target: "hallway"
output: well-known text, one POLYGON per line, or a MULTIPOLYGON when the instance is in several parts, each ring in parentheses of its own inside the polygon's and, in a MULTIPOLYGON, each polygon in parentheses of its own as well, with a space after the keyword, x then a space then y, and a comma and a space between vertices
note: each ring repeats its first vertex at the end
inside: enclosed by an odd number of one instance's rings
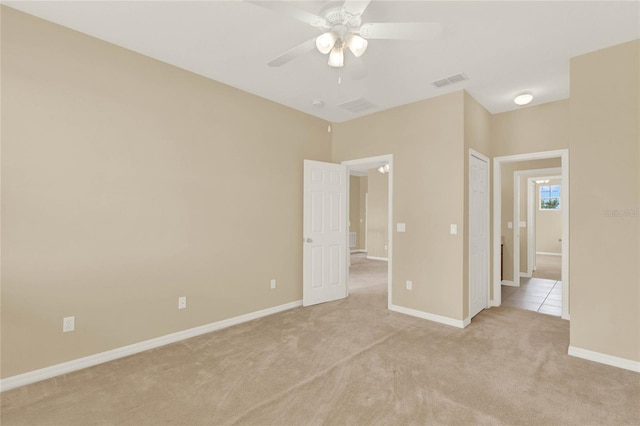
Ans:
POLYGON ((521 278, 521 287, 502 286, 502 305, 519 308, 555 316, 561 316, 562 312, 562 282, 560 281, 538 278, 521 278))

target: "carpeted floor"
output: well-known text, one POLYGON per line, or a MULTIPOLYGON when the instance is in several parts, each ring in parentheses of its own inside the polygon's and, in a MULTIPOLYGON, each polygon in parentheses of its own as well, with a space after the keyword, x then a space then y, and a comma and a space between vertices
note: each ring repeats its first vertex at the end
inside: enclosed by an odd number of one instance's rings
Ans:
POLYGON ((379 278, 380 284, 353 286, 349 299, 305 308, 299 308, 49 380, 2 393, 2 425, 222 425, 229 424, 264 425, 529 424, 594 425, 640 424, 640 374, 567 356, 569 322, 554 317, 509 307, 494 308, 481 312, 465 330, 386 311, 386 279, 379 278))

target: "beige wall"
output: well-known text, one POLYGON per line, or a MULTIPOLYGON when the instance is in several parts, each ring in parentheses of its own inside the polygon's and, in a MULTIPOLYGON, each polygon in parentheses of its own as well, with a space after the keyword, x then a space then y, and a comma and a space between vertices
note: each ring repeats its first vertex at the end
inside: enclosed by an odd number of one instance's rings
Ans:
MULTIPOLYGON (((508 112, 492 115, 490 124, 492 157, 496 157, 556 150, 569 148, 569 100, 562 100, 555 102, 524 108, 508 112)), ((502 191, 501 234, 505 241, 503 262, 504 280, 513 281, 513 231, 507 228, 507 222, 513 221, 513 174, 517 169, 515 163, 502 165, 502 191)), ((521 245, 525 250, 521 250, 521 269, 524 273, 527 267, 526 250, 527 233, 524 228, 521 233, 521 245)), ((526 221, 526 196, 521 205, 521 217, 526 221)), ((555 163, 547 163, 543 161, 539 163, 540 167, 532 166, 526 168, 545 168, 545 164, 561 165, 559 160, 555 163)))
POLYGON ((381 112, 347 122, 334 125, 332 150, 333 162, 393 154, 393 209, 394 227, 397 222, 406 223, 406 233, 393 232, 393 304, 459 320, 463 319, 463 255, 463 229, 455 236, 449 235, 449 225, 454 223, 463 228, 464 212, 464 195, 463 91, 450 94, 381 112), (413 281, 413 291, 407 291, 404 284, 408 280, 413 281))
POLYGON ((368 170, 368 208, 367 247, 367 256, 370 257, 388 259, 388 174, 381 174, 375 169, 368 170))
POLYGON ((407 223, 407 233, 394 233, 393 304, 460 320, 467 316, 467 148, 497 156, 570 148, 571 201, 571 345, 640 362, 640 232, 638 209, 640 202, 639 41, 574 58, 571 64, 571 99, 490 116, 465 92, 457 92, 335 125, 332 137, 326 133, 327 123, 212 81, 3 7, 2 12, 2 343, 2 378, 211 322, 297 300, 301 298, 302 158, 339 161, 394 154, 394 222, 407 223), (61 318, 76 315, 76 332, 61 334, 61 318), (177 296, 188 296, 188 310, 176 311, 177 296), (245 268, 247 246, 256 253, 251 268, 245 268), (448 235, 451 223, 459 224, 458 236, 448 235), (278 279, 278 289, 269 291, 269 279, 278 279), (405 280, 413 280, 413 291, 405 290, 405 280))
POLYGON ((2 12, 2 301, 2 378, 254 311, 302 299, 302 159, 330 160, 330 139, 325 122, 202 77, 3 7, 2 12), (76 332, 61 333, 62 317, 76 316, 76 332), (177 297, 188 297, 188 309, 177 311, 177 297), (269 290, 271 278, 277 279, 277 289, 269 290))
POLYGON ((350 222, 350 232, 356 232, 356 246, 351 248, 351 250, 365 250, 366 246, 366 223, 366 196, 368 188, 368 176, 350 176, 350 186, 349 190, 350 202, 349 218, 350 222))
POLYGON ((571 320, 570 337, 572 346, 640 362, 640 231, 638 210, 640 202, 640 40, 631 42, 571 59, 570 170, 570 259, 571 289, 570 298, 571 320))
POLYGON ((360 204, 360 177, 356 176, 349 176, 349 232, 356 232, 356 243, 355 247, 350 247, 351 251, 357 249, 360 247, 358 239, 361 239, 359 225, 361 205, 360 204))
MULTIPOLYGON (((507 163, 503 164, 501 168, 501 182, 502 186, 501 199, 502 210, 501 211, 501 235, 504 239, 503 254, 503 280, 510 281, 514 281, 513 268, 513 257, 514 253, 513 244, 513 230, 517 229, 518 223, 527 221, 527 211, 528 205, 526 191, 526 177, 521 178, 520 216, 519 220, 514 217, 514 175, 516 171, 552 168, 561 166, 561 161, 559 157, 542 160, 535 160, 507 163), (512 222, 514 228, 508 229, 508 222, 512 222)), ((520 272, 527 272, 527 227, 519 228, 520 236, 520 272)))
POLYGON ((366 211, 367 207, 368 178, 367 176, 360 177, 359 190, 359 202, 360 206, 359 219, 359 235, 358 242, 360 250, 366 250, 367 241, 366 240, 366 225, 367 215, 366 211))
MULTIPOLYGON (((562 244, 560 240, 562 236, 562 215, 561 210, 540 210, 540 186, 555 185, 561 185, 561 181, 557 179, 550 179, 549 183, 539 184, 535 184, 535 222, 535 248, 536 252, 551 253, 562 254, 562 244)), ((561 186, 561 194, 563 190, 561 186)), ((564 207, 561 205, 561 209, 564 207)))
POLYGON ((569 147, 569 100, 564 100, 540 105, 527 107, 509 112, 502 113, 491 116, 491 128, 492 156, 496 157, 537 152, 565 149, 569 147))

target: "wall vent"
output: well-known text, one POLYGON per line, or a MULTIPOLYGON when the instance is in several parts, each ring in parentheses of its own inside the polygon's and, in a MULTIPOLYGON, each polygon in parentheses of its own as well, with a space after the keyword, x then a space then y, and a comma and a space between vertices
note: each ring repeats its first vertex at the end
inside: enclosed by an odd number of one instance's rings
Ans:
POLYGON ((366 110, 371 109, 376 107, 376 105, 367 100, 363 98, 357 98, 359 99, 352 100, 339 105, 340 107, 349 111, 353 113, 358 113, 366 110))
POLYGON ((460 73, 445 78, 434 81, 431 84, 438 88, 444 87, 453 84, 458 83, 462 81, 468 80, 468 78, 464 73, 460 73))

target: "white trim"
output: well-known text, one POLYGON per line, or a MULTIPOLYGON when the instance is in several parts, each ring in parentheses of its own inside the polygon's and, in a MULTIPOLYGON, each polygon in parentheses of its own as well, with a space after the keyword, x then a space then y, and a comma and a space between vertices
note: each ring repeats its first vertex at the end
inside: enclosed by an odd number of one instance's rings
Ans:
MULTIPOLYGON (((368 210, 369 212, 368 203, 368 187, 367 187, 367 191, 365 194, 365 219, 364 240, 364 244, 365 252, 369 251, 368 250, 368 210)), ((367 184, 368 186, 368 178, 367 180, 367 184)))
POLYGON ((367 259, 372 260, 376 260, 387 261, 390 259, 383 257, 367 256, 367 259))
POLYGON ((470 322, 469 318, 462 320, 458 320, 451 318, 421 311, 392 304, 389 306, 389 310, 400 313, 423 319, 451 326, 458 328, 465 328, 470 322))
MULTIPOLYGON (((500 284, 504 286, 519 287, 519 285, 516 285, 513 281, 507 280, 502 280, 500 284)), ((500 305, 495 305, 498 306, 500 305)))
MULTIPOLYGON (((536 229, 537 225, 536 220, 536 215, 537 211, 536 206, 537 195, 536 188, 537 188, 535 180, 546 179, 546 175, 542 177, 538 176, 533 177, 528 177, 527 182, 527 215, 529 226, 527 231, 528 233, 527 247, 528 263, 528 273, 532 274, 536 269, 536 229)), ((561 168, 554 168, 550 169, 542 169, 545 170, 555 170, 555 175, 561 174, 562 170, 561 168)), ((561 176, 554 176, 555 179, 560 179, 561 176)))
POLYGON ((527 230, 527 269, 528 277, 531 277, 536 268, 536 258, 535 254, 536 240, 536 228, 537 226, 534 205, 535 206, 536 195, 535 194, 535 185, 534 178, 528 177, 526 186, 527 196, 527 221, 528 225, 527 230))
MULTIPOLYGON (((513 211, 514 213, 513 224, 520 223, 520 228, 522 228, 521 217, 521 190, 522 176, 526 177, 531 176, 534 178, 551 178, 550 174, 557 175, 562 173, 562 168, 554 167, 555 168, 539 169, 517 170, 514 173, 513 199, 514 201, 513 211)), ((521 229, 516 229, 514 225, 513 240, 513 261, 514 281, 519 287, 519 279, 522 275, 517 275, 515 271, 521 271, 520 264, 520 235, 521 229)), ((535 210, 532 210, 531 200, 532 196, 529 193, 529 187, 527 184, 527 238, 535 228, 535 225, 532 225, 532 221, 535 222, 535 210)), ((530 261, 531 245, 527 240, 527 260, 530 261)), ((527 264, 527 272, 531 274, 530 264, 527 264)), ((552 176, 557 180, 561 176, 552 176)))
POLYGON ((520 277, 526 278, 530 278, 532 277, 532 273, 528 272, 520 272, 520 277))
POLYGON ((562 256, 562 253, 543 252, 542 252, 536 252, 537 255, 541 255, 558 256, 562 256))
POLYGON ((616 367, 640 373, 640 362, 618 357, 611 355, 580 348, 573 346, 569 346, 568 351, 568 355, 616 367))
POLYGON ((569 149, 558 150, 498 157, 494 157, 493 172, 494 179, 493 194, 493 269, 494 273, 493 278, 494 299, 492 301, 492 306, 501 306, 500 253, 501 229, 501 165, 504 163, 561 157, 562 180, 561 204, 566 207, 561 210, 563 223, 562 236, 562 252, 566 255, 562 256, 562 280, 563 284, 562 307, 562 319, 569 319, 569 289, 570 285, 569 268, 569 206, 569 149))
POLYGON ((358 249, 354 250, 351 250, 350 252, 351 254, 360 253, 366 253, 366 250, 362 249, 358 249))
MULTIPOLYGON (((470 193, 471 187, 470 176, 471 164, 471 155, 486 163, 486 192, 487 190, 486 201, 488 210, 487 215, 486 225, 488 233, 488 240, 485 248, 487 251, 487 275, 486 277, 488 286, 487 291, 487 295, 485 309, 492 305, 491 294, 491 241, 491 224, 490 219, 491 213, 490 190, 490 159, 486 156, 472 149, 469 149, 468 166, 469 173, 468 174, 469 181, 467 183, 469 188, 468 199, 469 204, 471 195, 470 193)), ((471 279, 469 272, 468 282, 467 284, 469 289, 468 294, 469 294, 468 307, 470 313, 471 311, 471 299, 470 295, 471 279)), ((468 244, 468 268, 470 271, 471 257, 471 244, 468 244)), ((465 326, 469 324, 472 318, 468 318, 464 320, 468 321, 465 326)), ((470 215, 469 210, 465 214, 470 215)))
MULTIPOLYGON (((387 286, 387 305, 389 310, 392 305, 392 297, 393 293, 392 280, 393 250, 393 184, 395 168, 393 162, 393 154, 387 154, 378 156, 344 161, 340 164, 347 165, 348 174, 351 166, 370 166, 370 168, 375 168, 379 167, 380 163, 385 163, 389 164, 390 169, 388 173, 388 229, 387 258, 371 257, 367 256, 368 259, 377 260, 383 260, 388 261, 387 286)), ((368 230, 368 190, 365 196, 366 212, 365 226, 367 230, 365 233, 365 249, 368 244, 366 237, 368 230)), ((348 286, 349 282, 347 279, 347 294, 349 294, 348 286)), ((349 192, 346 197, 349 198, 349 192)))
POLYGON ((10 377, 0 380, 0 392, 5 391, 90 367, 107 362, 194 337, 284 311, 302 306, 302 299, 289 303, 245 314, 219 321, 166 335, 92 355, 10 377))

